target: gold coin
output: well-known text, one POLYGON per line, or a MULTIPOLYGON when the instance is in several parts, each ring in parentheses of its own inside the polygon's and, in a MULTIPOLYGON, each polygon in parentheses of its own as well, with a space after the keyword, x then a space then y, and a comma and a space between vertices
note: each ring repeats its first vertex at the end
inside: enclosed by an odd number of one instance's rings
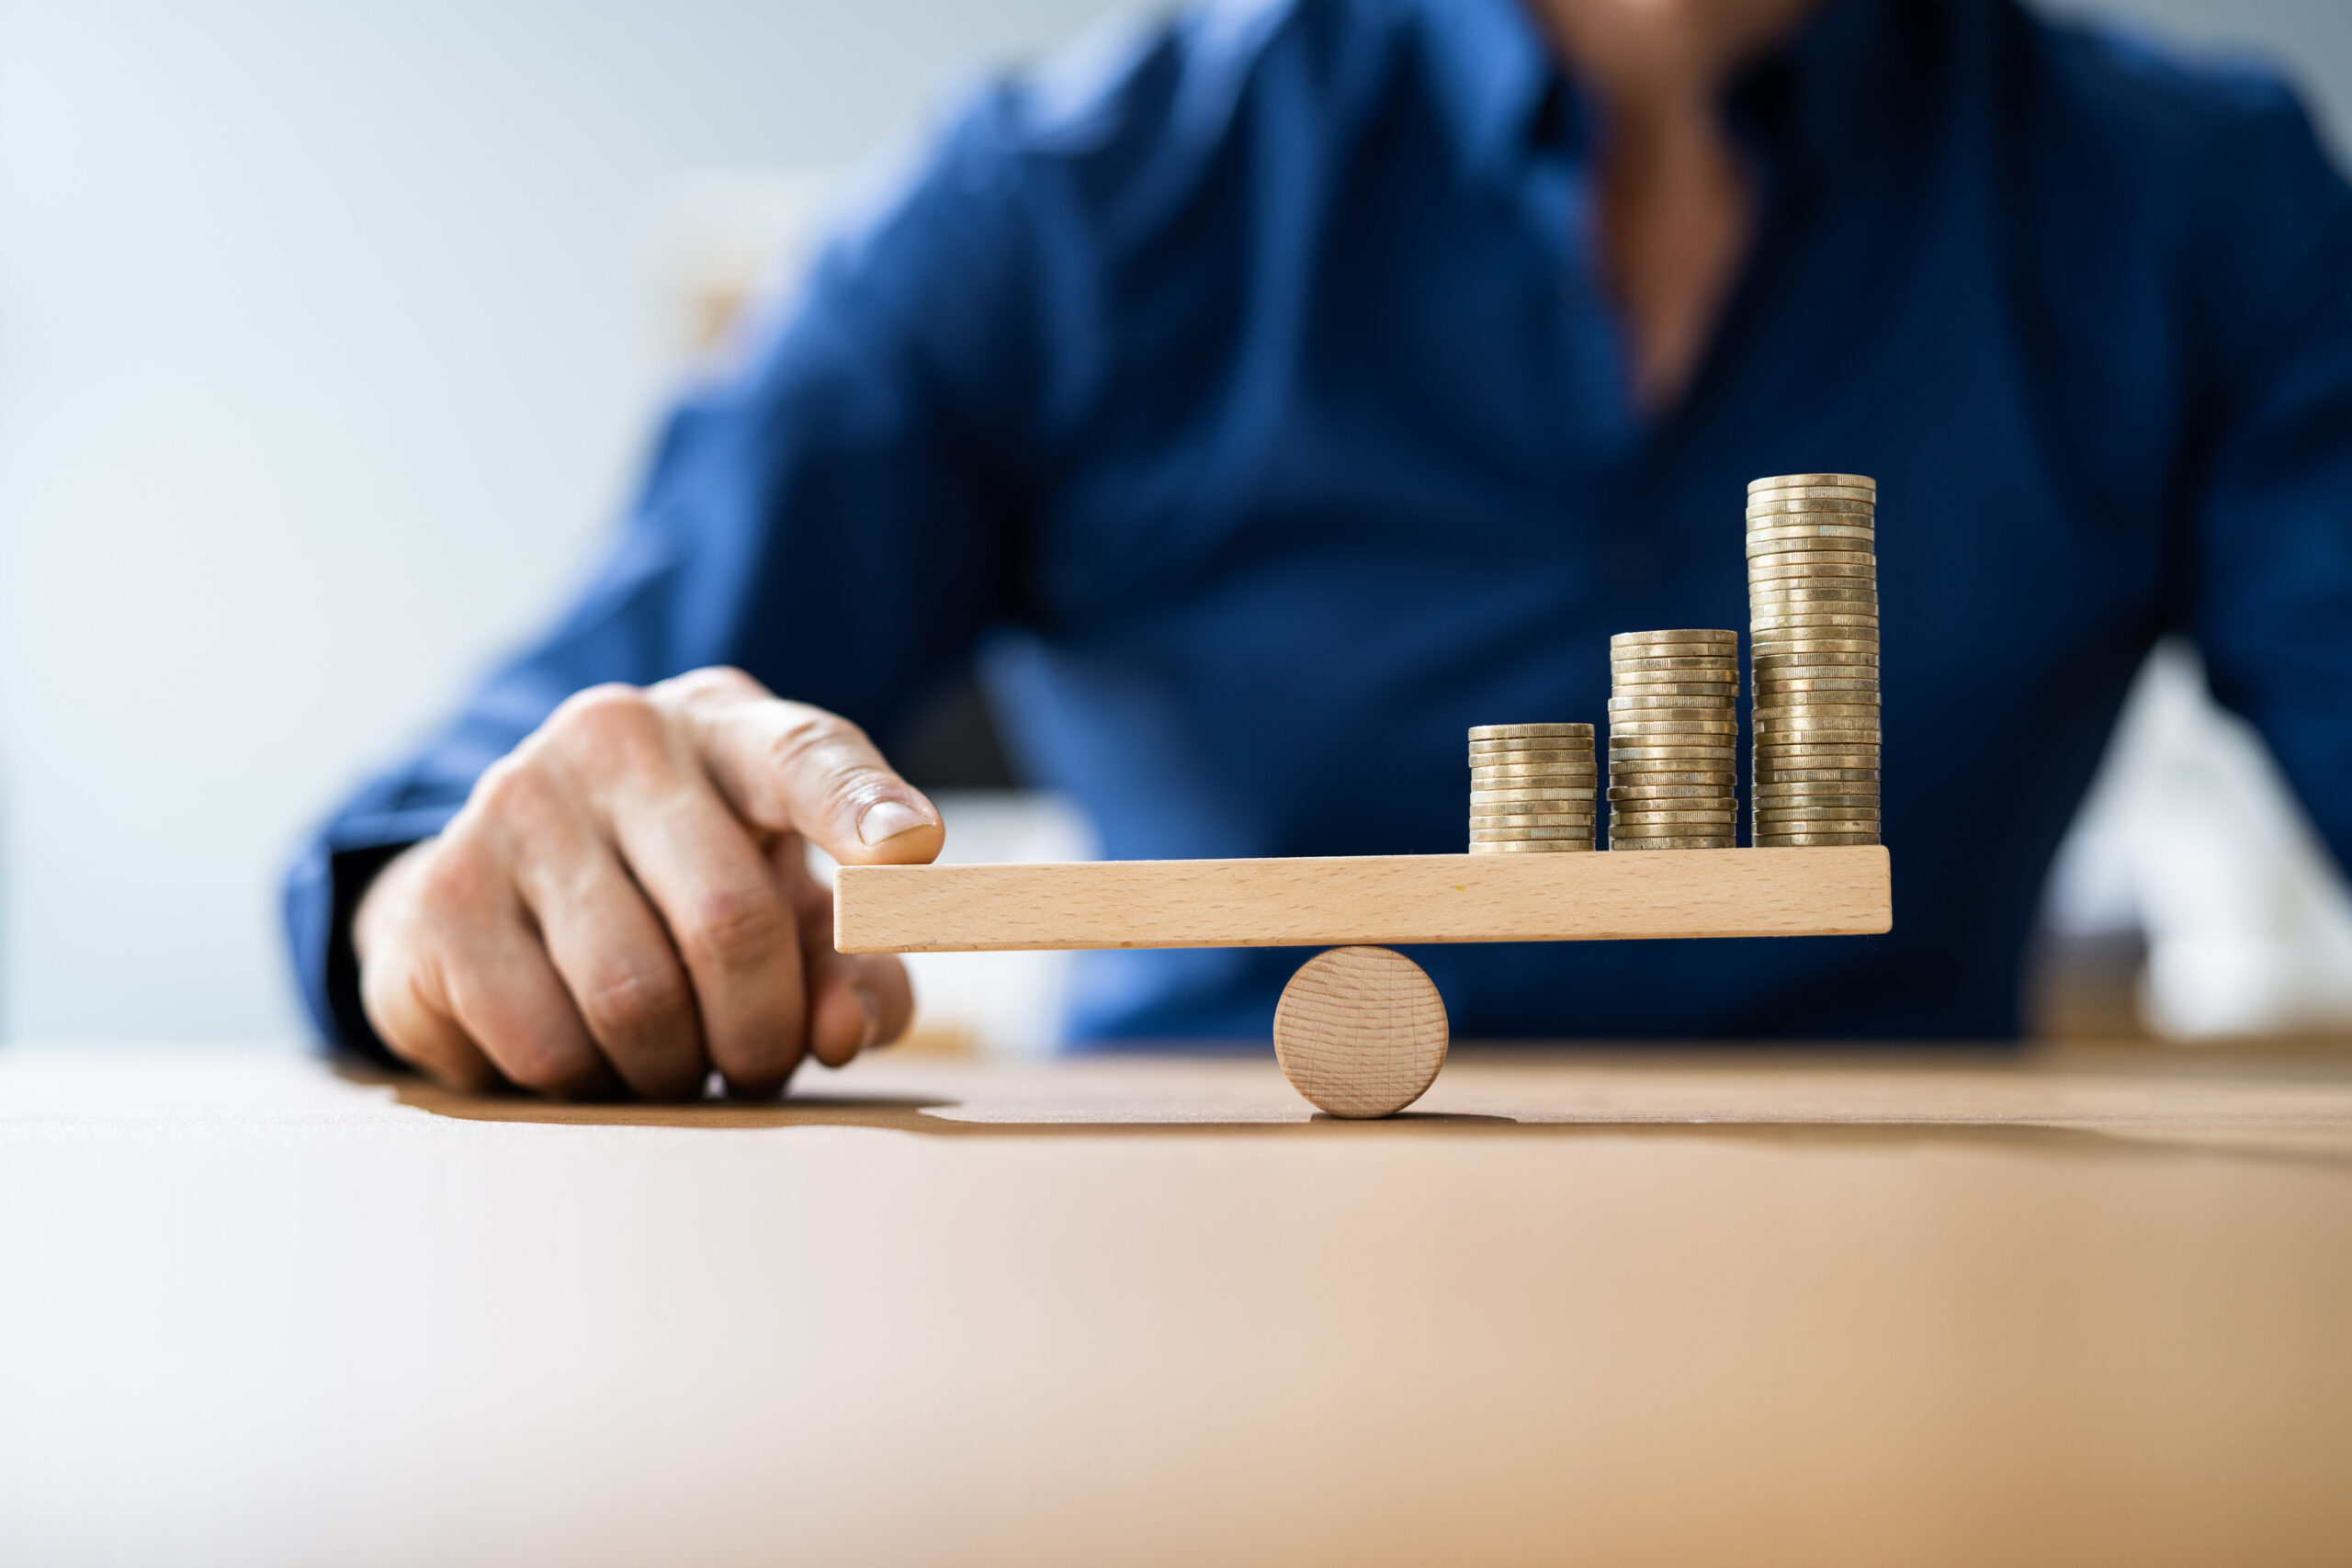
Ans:
POLYGON ((1627 837, 1645 837, 1705 833, 1731 833, 1736 829, 1736 811, 1727 810, 1717 812, 1698 811, 1625 813, 1612 814, 1609 830, 1612 840, 1627 837))
POLYGON ((1474 770, 1502 767, 1552 769, 1589 768, 1595 759, 1596 751, 1581 749, 1557 750, 1491 751, 1472 751, 1465 763, 1474 770))
POLYGON ((1657 851, 1725 849, 1734 847, 1732 835, 1623 838, 1611 834, 1609 847, 1612 851, 1657 851))
POLYGON ((1732 705, 1727 702, 1715 708, 1668 709, 1637 708, 1611 714, 1609 731, 1612 740, 1621 736, 1667 733, 1734 735, 1739 727, 1732 705))
POLYGON ((1757 654, 1753 660, 1753 668, 1759 677, 1778 672, 1796 673, 1808 671, 1818 671, 1824 673, 1849 670, 1876 671, 1881 662, 1876 649, 1792 654, 1757 654))
POLYGON ((1598 787, 1598 772, 1589 771, 1578 774, 1540 773, 1492 775, 1474 778, 1471 793, 1474 797, 1502 790, 1545 788, 1572 791, 1589 791, 1598 787))
POLYGON ((1861 489, 1875 494, 1877 487, 1875 479, 1868 476, 1836 473, 1803 473, 1765 477, 1751 480, 1747 488, 1749 494, 1770 489, 1829 487, 1861 489))
POLYGON ((1792 731, 1821 728, 1798 721, 1866 719, 1874 725, 1881 721, 1882 710, 1877 705, 1856 703, 1815 703, 1784 705, 1759 702, 1753 711, 1758 736, 1783 736, 1792 731))
POLYGON ((1734 748, 1740 742, 1736 724, 1729 721, 1703 728, 1670 728, 1638 721, 1631 721, 1613 729, 1606 756, 1610 765, 1615 765, 1626 750, 1667 747, 1734 748))
POLYGON ((1848 544, 1838 547, 1849 549, 1874 548, 1874 518, 1868 511, 1805 510, 1752 513, 1745 520, 1744 537, 1750 546, 1780 539, 1844 539, 1868 542, 1848 544))
POLYGON ((1530 828, 1474 828, 1469 834, 1469 841, 1474 844, 1513 842, 1562 841, 1576 842, 1590 841, 1595 836, 1593 828, 1587 826, 1572 829, 1530 828))
POLYGON ((1821 630, 1832 637, 1848 637, 1869 633, 1874 634, 1880 629, 1880 616, 1868 611, 1815 608, 1781 613, 1759 614, 1752 617, 1753 635, 1759 640, 1776 640, 1808 636, 1821 630))
POLYGON ((1786 604, 1822 602, 1850 603, 1860 601, 1878 602, 1879 593, 1872 581, 1867 578, 1841 579, 1793 576, 1750 583, 1751 615, 1757 604, 1786 604))
POLYGON ((1729 785, 1713 784, 1627 784, 1613 781, 1605 793, 1611 802, 1645 799, 1729 799, 1731 792, 1729 785))
POLYGON ((1736 692, 1738 682, 1736 671, 1726 670, 1718 676, 1706 679, 1686 679, 1680 677, 1697 672, 1664 672, 1656 678, 1646 672, 1632 680, 1620 674, 1613 682, 1612 690, 1615 694, 1633 696, 1668 695, 1717 695, 1727 690, 1736 692))
POLYGON ((1857 552, 1802 551, 1786 553, 1785 558, 1760 557, 1748 559, 1747 570, 1751 583, 1788 581, 1852 581, 1869 583, 1875 579, 1876 564, 1874 558, 1854 561, 1831 559, 1832 556, 1857 552))
POLYGON ((1668 769, 1686 771, 1730 766, 1739 758, 1728 745, 1661 745, 1628 755, 1623 764, 1611 764, 1608 778, 1631 778, 1623 770, 1637 763, 1637 769, 1668 769))
POLYGON ((1874 535, 1870 529, 1854 525, 1803 525, 1768 530, 1750 530, 1746 536, 1744 551, 1745 558, 1796 553, 1811 548, 1848 554, 1869 550, 1874 558, 1874 535))
POLYGON ((1592 743, 1592 735, 1532 738, 1521 740, 1473 740, 1466 744, 1471 754, 1494 753, 1516 753, 1532 751, 1558 750, 1572 751, 1589 749, 1592 743))
POLYGON ((1512 840, 1498 844, 1470 844, 1470 852, 1475 856, 1566 856, 1578 851, 1597 849, 1592 840, 1512 840))
POLYGON ((1881 770, 1875 767, 1776 767, 1759 763, 1757 769, 1758 785, 1854 783, 1867 783, 1875 787, 1881 770))
POLYGON ((1745 508, 1745 518, 1749 529, 1776 525, 1788 519, 1811 518, 1874 522, 1875 502, 1849 498, 1813 495, 1794 495, 1782 491, 1751 498, 1745 508))
POLYGON ((1811 604, 1836 606, 1858 604, 1874 607, 1880 603, 1878 592, 1872 588, 1814 584, 1801 587, 1781 586, 1750 587, 1751 620, 1757 609, 1769 607, 1776 613, 1785 613, 1786 607, 1811 604))
POLYGON ((1783 791, 1770 791, 1759 785, 1753 804, 1760 815, 1798 815, 1817 812, 1822 815, 1839 816, 1864 809, 1875 815, 1882 799, 1875 791, 1839 794, 1812 793, 1791 785, 1783 791))
POLYGON ((1777 594, 1792 591, 1816 590, 1877 592, 1877 581, 1875 567, 1838 564, 1833 569, 1799 566, 1777 566, 1762 571, 1750 570, 1748 577, 1751 602, 1757 594, 1777 594))
POLYGON ((1782 735, 1815 730, 1860 731, 1878 729, 1882 721, 1880 710, 1865 705, 1817 705, 1803 707, 1780 708, 1767 705, 1753 712, 1757 734, 1782 735), (1859 711, 1838 712, 1838 708, 1851 708, 1859 711))
POLYGON ((1599 803, 1588 796, 1582 800, 1507 801, 1473 801, 1468 807, 1468 819, 1473 826, 1499 821, 1504 818, 1529 818, 1559 825, 1590 822, 1598 813, 1599 803))
POLYGON ((1880 712, 1883 706, 1882 694, 1871 689, 1810 688, 1793 691, 1759 685, 1754 699, 1753 711, 1757 714, 1796 714, 1821 713, 1850 716, 1861 712, 1880 712))
POLYGON ((1585 734, 1555 737, 1532 737, 1521 739, 1473 739, 1466 743, 1471 752, 1514 752, 1536 750, 1574 750, 1588 748, 1592 744, 1593 737, 1589 726, 1585 734))
POLYGON ((1488 755, 1470 757, 1466 764, 1474 773, 1487 767, 1513 766, 1589 771, 1595 761, 1595 754, 1591 752, 1577 753, 1539 753, 1515 758, 1488 755))
POLYGON ((1844 675, 1810 675, 1792 676, 1766 673, 1758 676, 1754 683, 1757 695, 1798 695, 1809 693, 1830 694, 1855 694, 1859 695, 1832 697, 1827 700, 1860 700, 1860 695, 1881 696, 1878 680, 1875 674, 1844 675))
POLYGON ((1499 823, 1508 815, 1513 828, 1534 828, 1542 823, 1551 823, 1556 827, 1565 823, 1590 823, 1600 806, 1589 795, 1584 799, 1476 799, 1470 803, 1470 823, 1499 823))
POLYGON ((1829 571, 1832 567, 1878 575, 1880 553, 1875 550, 1832 550, 1828 547, 1806 547, 1803 550, 1779 550, 1775 552, 1747 552, 1747 579, 1753 581, 1759 571, 1829 571))
MULTIPOLYGON (((1863 653, 1876 655, 1881 645, 1873 633, 1868 636, 1840 637, 1794 637, 1768 640, 1758 637, 1756 651, 1758 667, 1767 667, 1762 661, 1778 656, 1826 653, 1863 653)), ((1847 628, 1861 632, 1867 628, 1847 628)))
POLYGON ((1610 640, 1611 649, 1638 649, 1657 643, 1692 643, 1716 645, 1736 643, 1736 632, 1724 629, 1676 629, 1621 633, 1612 635, 1610 640))
POLYGON ((1750 492, 1744 504, 1751 515, 1760 507, 1775 503, 1801 505, 1840 503, 1863 506, 1874 510, 1877 499, 1872 492, 1849 487, 1783 487, 1750 492))
POLYGON ((1645 652, 1635 654, 1619 653, 1612 656, 1610 662, 1612 674, 1657 668, 1659 660, 1674 660, 1688 667, 1690 660, 1717 665, 1737 662, 1736 645, 1655 644, 1645 652))
POLYGON ((1609 764, 1613 767, 1632 753, 1659 750, 1729 751, 1736 748, 1738 742, 1736 734, 1718 731, 1669 731, 1620 735, 1612 738, 1609 753, 1609 764))
POLYGON ((1469 737, 1475 740, 1537 740, 1541 739, 1557 739, 1561 736, 1581 736, 1587 740, 1592 739, 1592 727, 1589 724, 1472 724, 1469 737))
POLYGON ((1860 626, 1876 630, 1880 624, 1879 609, 1874 602, 1857 600, 1791 600, 1760 596, 1750 607, 1751 639, 1788 635, 1792 629, 1823 626, 1860 626))
POLYGON ((1564 788, 1592 787, 1597 778, 1597 769, 1588 768, 1573 772, 1553 769, 1527 770, 1481 770, 1474 772, 1471 787, 1474 793, 1495 789, 1542 787, 1564 788))
POLYGON ((1662 689, 1657 686, 1622 688, 1613 693, 1608 702, 1620 710, 1631 708, 1641 709, 1674 708, 1704 710, 1730 706, 1737 686, 1736 682, 1711 683, 1731 686, 1732 692, 1689 693, 1662 689))
POLYGON ((1472 841, 1530 841, 1544 840, 1577 840, 1592 838, 1596 829, 1592 822, 1577 824, 1532 823, 1529 824, 1470 824, 1469 837, 1472 841))
POLYGON ((1613 676, 1621 677, 1630 674, 1729 668, 1736 664, 1736 651, 1716 648, 1696 654, 1635 658, 1611 657, 1611 665, 1613 676))
POLYGON ((1513 816, 1470 817, 1468 826, 1474 837, 1487 837, 1501 831, 1558 829, 1552 836, 1589 836, 1594 829, 1595 817, 1589 814, 1577 818, 1561 818, 1545 815, 1523 814, 1513 816))
POLYGON ((1877 833, 1832 833, 1772 834, 1758 834, 1755 845, 1759 848, 1839 847, 1878 844, 1882 840, 1877 833))
POLYGON ((1592 799, 1596 785, 1590 783, 1577 784, 1530 784, 1513 787, 1474 789, 1468 796, 1474 805, 1485 801, 1555 800, 1592 799))
POLYGON ((1661 764, 1654 768, 1627 765, 1612 767, 1611 773, 1611 787, 1690 786, 1729 791, 1736 783, 1735 772, 1731 770, 1661 764))

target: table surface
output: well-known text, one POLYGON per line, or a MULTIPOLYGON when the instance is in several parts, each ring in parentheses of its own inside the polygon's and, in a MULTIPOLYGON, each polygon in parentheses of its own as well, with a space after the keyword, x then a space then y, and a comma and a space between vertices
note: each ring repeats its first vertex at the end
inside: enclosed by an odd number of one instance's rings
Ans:
POLYGON ((293 1052, 190 1047, 0 1050, 0 1560, 12 1563, 1272 1562, 2341 1563, 2352 1560, 2352 1066, 2340 1056, 2226 1063, 2091 1050, 2047 1059, 1460 1052, 1414 1113, 1380 1124, 1314 1119, 1268 1057, 1088 1059, 1017 1066, 886 1056, 801 1080, 799 1099, 770 1107, 559 1108, 370 1080, 293 1052))

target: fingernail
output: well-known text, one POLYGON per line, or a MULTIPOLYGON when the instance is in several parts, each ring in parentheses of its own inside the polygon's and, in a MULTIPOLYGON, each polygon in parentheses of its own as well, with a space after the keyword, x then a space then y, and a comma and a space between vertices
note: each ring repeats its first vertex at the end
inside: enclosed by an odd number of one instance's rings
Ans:
POLYGON ((853 987, 853 992, 864 1015, 864 1024, 859 1047, 861 1053, 876 1045, 879 1032, 881 1013, 878 999, 871 991, 863 987, 853 987))
POLYGON ((886 799, 868 807, 859 818, 858 829, 861 841, 869 846, 876 845, 916 829, 933 825, 933 819, 903 802, 886 799))

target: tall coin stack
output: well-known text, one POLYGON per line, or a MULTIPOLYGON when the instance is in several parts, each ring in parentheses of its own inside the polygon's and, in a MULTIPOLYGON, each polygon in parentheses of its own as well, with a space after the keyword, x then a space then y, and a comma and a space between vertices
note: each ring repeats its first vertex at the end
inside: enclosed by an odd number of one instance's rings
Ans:
POLYGON ((1758 479, 1748 486, 1746 547, 1750 580, 1754 755, 1754 845, 1797 847, 1878 843, 1880 837, 1880 757, 1879 626, 1874 550, 1875 481, 1865 476, 1815 473, 1758 479))
POLYGON ((1469 850, 1474 853, 1588 852, 1594 846, 1596 776, 1593 727, 1589 723, 1483 725, 1469 729, 1469 762, 1472 773, 1469 850))
POLYGON ((1612 694, 1608 707, 1611 850, 1730 848, 1735 843, 1737 660, 1737 634, 1725 630, 1670 630, 1618 634, 1611 641, 1612 694))

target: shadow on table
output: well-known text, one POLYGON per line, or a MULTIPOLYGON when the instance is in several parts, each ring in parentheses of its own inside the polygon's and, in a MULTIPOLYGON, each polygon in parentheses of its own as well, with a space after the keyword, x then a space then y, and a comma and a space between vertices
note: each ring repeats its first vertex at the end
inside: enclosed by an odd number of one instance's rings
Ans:
MULTIPOLYGON (((521 1093, 465 1094, 358 1059, 340 1059, 335 1068, 347 1081, 389 1089, 400 1104, 451 1119, 497 1122, 712 1130, 854 1128, 910 1133, 934 1138, 1071 1137, 1623 1137, 1761 1141, 1787 1148, 1948 1145, 2025 1145, 2053 1153, 2256 1156, 2352 1166, 2352 1122, 2340 1092, 2322 1103, 2156 1107, 2135 1099, 2096 1105, 2031 1096, 2047 1076, 2017 1066, 1957 1081, 1927 1058, 1911 1065, 1877 1063, 1869 1077, 1826 1079, 1793 1063, 1767 1086, 1815 1086, 1798 1095, 1756 1093, 1759 1077, 1718 1079, 1705 1095, 1657 1097, 1659 1087, 1710 1076, 1645 1063, 1646 1093, 1588 1058, 1599 1078, 1558 1074, 1482 1112, 1411 1111, 1380 1121, 1349 1121, 1255 1102, 1205 1104, 1177 1088, 1161 1106, 1148 1085, 1132 1085, 1117 1103, 1040 1098, 1017 1090, 1000 1100, 916 1089, 841 1092, 802 1088, 774 1100, 555 1102, 521 1093), (1893 1098, 1867 1091, 1927 1068, 1917 1092, 1893 1098)), ((2135 1080, 2136 1087, 2196 1091, 2196 1081, 2159 1075, 2135 1080)))
POLYGON ((1505 1116, 1408 1111, 1376 1122, 1350 1121, 1317 1113, 1288 1119, 1089 1120, 1069 1115, 1024 1116, 993 1113, 989 1120, 933 1113, 963 1109, 955 1098, 910 1093, 840 1093, 797 1089, 773 1100, 706 1100, 687 1102, 554 1101, 520 1092, 472 1093, 450 1089, 422 1077, 355 1059, 338 1058, 334 1070, 348 1082, 389 1088, 401 1105, 453 1119, 521 1123, 728 1130, 804 1127, 869 1128, 944 1136, 1304 1134, 1362 1135, 1368 1132, 1551 1131, 1505 1116))

